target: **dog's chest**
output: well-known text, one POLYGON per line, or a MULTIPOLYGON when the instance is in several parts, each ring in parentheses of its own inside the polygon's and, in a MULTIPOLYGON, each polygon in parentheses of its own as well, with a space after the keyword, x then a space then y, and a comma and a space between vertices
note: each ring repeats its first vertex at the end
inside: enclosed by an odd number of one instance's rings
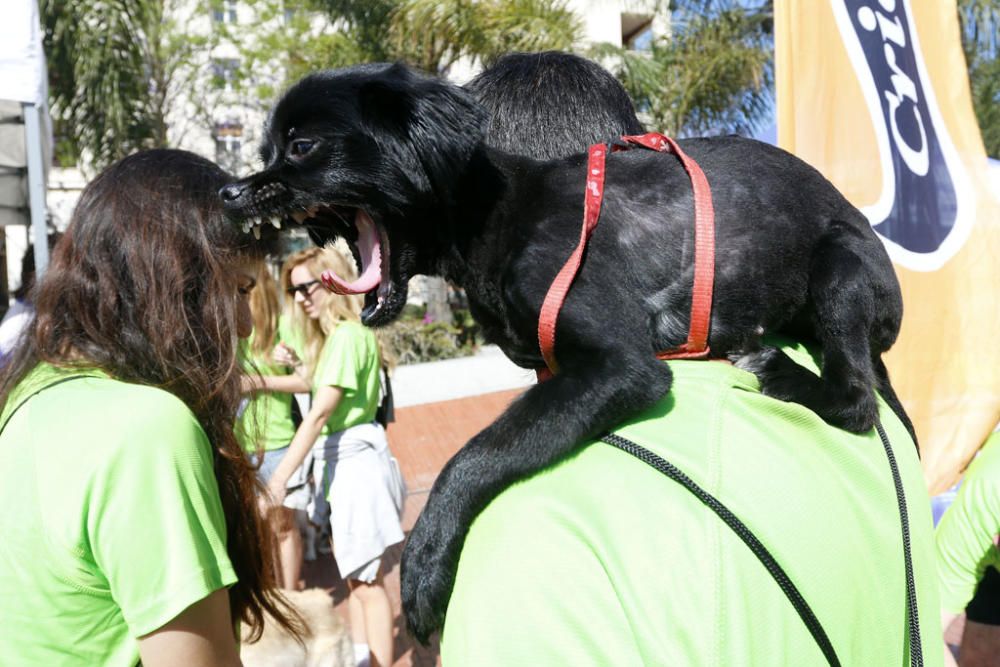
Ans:
POLYGON ((504 306, 497 289, 485 290, 486 294, 480 291, 466 287, 471 314, 481 326, 484 339, 489 343, 496 344, 513 363, 525 368, 538 368, 544 365, 537 344, 537 340, 520 334, 515 327, 516 323, 512 321, 509 310, 504 306))

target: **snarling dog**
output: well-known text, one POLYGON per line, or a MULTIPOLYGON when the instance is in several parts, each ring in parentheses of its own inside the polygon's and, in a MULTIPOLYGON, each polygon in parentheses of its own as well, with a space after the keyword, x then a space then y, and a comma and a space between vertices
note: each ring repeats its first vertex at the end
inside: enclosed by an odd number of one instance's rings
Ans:
MULTIPOLYGON (((261 225, 271 218, 304 224, 317 244, 345 237, 362 269, 354 284, 326 274, 323 283, 337 292, 365 292, 364 323, 374 326, 392 322, 405 304, 408 279, 415 274, 440 275, 462 287, 487 339, 523 368, 543 367, 536 331, 542 299, 580 235, 586 156, 542 162, 493 150, 483 143, 486 114, 463 89, 396 65, 367 65, 310 75, 288 91, 271 113, 262 150, 264 170, 227 186, 220 193, 231 213, 261 225)), ((409 628, 422 641, 442 625, 464 536, 475 515, 504 488, 552 463, 658 401, 671 387, 671 371, 653 353, 678 346, 687 338, 693 275, 693 199, 687 174, 673 155, 638 150, 609 155, 602 213, 579 273, 558 320, 557 376, 529 390, 463 448, 443 469, 405 547, 402 566, 402 592, 409 628)), ((713 357, 740 356, 757 375, 765 394, 805 405, 831 423, 856 432, 868 431, 877 419, 876 387, 908 425, 880 358, 897 337, 902 313, 901 295, 890 260, 865 218, 820 173, 784 151, 752 140, 726 137, 681 141, 682 148, 700 164, 711 184, 716 215, 716 275, 709 341, 713 357), (816 341, 823 351, 823 376, 813 375, 761 341, 764 334, 779 331, 816 341)))

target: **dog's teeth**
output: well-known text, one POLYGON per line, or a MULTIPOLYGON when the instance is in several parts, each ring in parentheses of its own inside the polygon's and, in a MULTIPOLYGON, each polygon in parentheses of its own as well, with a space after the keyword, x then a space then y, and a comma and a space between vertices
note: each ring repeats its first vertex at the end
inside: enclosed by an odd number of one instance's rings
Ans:
POLYGON ((281 222, 279 218, 275 217, 271 219, 271 223, 274 228, 280 230, 281 228, 281 222))
POLYGON ((242 229, 243 233, 247 233, 250 231, 251 223, 249 220, 245 220, 242 224, 242 229))
POLYGON ((260 240, 261 238, 260 226, 255 226, 252 228, 253 234, 256 240, 260 240))

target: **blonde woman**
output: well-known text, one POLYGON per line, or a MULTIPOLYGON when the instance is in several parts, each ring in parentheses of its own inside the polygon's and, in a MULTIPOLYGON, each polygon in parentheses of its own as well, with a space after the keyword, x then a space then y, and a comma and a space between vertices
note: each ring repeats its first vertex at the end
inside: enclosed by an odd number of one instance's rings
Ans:
POLYGON ((311 451, 316 460, 325 462, 316 481, 317 492, 330 501, 334 556, 351 592, 348 604, 352 635, 359 664, 386 667, 392 664, 392 612, 380 571, 382 555, 388 547, 404 539, 399 520, 405 491, 396 461, 390 454, 383 427, 374 421, 379 400, 381 356, 374 333, 360 323, 361 297, 334 294, 323 287, 319 277, 327 269, 348 280, 356 270, 338 250, 312 248, 289 257, 281 273, 293 329, 300 335, 301 349, 294 351, 283 345, 275 354, 296 367, 300 384, 292 388, 287 378, 258 378, 264 388, 279 391, 312 391, 312 403, 283 458, 274 471, 268 485, 274 504, 281 505, 288 480, 311 451))
MULTIPOLYGON (((272 376, 272 391, 254 391, 237 424, 236 434, 242 446, 258 466, 257 476, 267 485, 274 471, 287 452, 297 428, 292 416, 293 395, 277 390, 283 384, 292 388, 302 383, 295 377, 288 377, 291 372, 287 366, 273 356, 276 346, 291 342, 286 319, 281 314, 281 301, 277 284, 266 264, 261 263, 256 274, 256 287, 250 295, 250 308, 253 321, 253 332, 241 348, 241 359, 246 373, 272 376)), ((296 590, 300 588, 303 552, 302 539, 295 520, 295 510, 304 510, 309 498, 301 468, 289 483, 284 504, 274 508, 267 516, 277 539, 278 552, 276 561, 278 582, 283 589, 296 590)), ((252 377, 245 377, 244 388, 251 391, 256 385, 252 377)))

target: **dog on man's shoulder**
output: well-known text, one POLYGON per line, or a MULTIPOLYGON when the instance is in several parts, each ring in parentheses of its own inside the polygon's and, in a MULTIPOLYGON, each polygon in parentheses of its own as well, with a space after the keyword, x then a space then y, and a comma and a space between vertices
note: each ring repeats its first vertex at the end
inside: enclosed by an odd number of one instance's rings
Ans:
MULTIPOLYGON (((488 339, 520 366, 544 368, 538 335, 539 311, 550 285, 579 239, 588 166, 586 155, 545 162, 493 150, 484 143, 487 114, 466 90, 399 65, 371 64, 309 75, 285 93, 269 117, 262 149, 264 170, 226 186, 220 194, 228 210, 249 226, 302 224, 318 245, 342 236, 352 248, 361 276, 352 283, 328 272, 321 277, 328 290, 364 295, 363 323, 377 327, 395 320, 406 303, 408 278, 418 274, 442 276, 465 289, 471 311, 488 339)), ((686 342, 691 311, 694 249, 694 200, 688 175, 674 154, 634 150, 607 155, 603 208, 582 265, 558 319, 555 346, 558 374, 529 390, 444 467, 404 548, 401 577, 404 608, 411 631, 422 641, 442 625, 464 536, 473 519, 499 492, 656 403, 672 386, 671 368, 654 355, 686 342)), ((878 416, 877 390, 908 428, 913 429, 891 387, 881 356, 895 342, 902 320, 902 297, 890 258, 864 216, 816 170, 780 148, 736 136, 679 141, 708 177, 715 213, 715 276, 708 344, 713 358, 737 358, 758 377, 764 394, 804 405, 831 424, 855 432, 870 431, 878 416), (823 351, 823 375, 814 375, 762 340, 775 331, 816 342, 823 351)))

